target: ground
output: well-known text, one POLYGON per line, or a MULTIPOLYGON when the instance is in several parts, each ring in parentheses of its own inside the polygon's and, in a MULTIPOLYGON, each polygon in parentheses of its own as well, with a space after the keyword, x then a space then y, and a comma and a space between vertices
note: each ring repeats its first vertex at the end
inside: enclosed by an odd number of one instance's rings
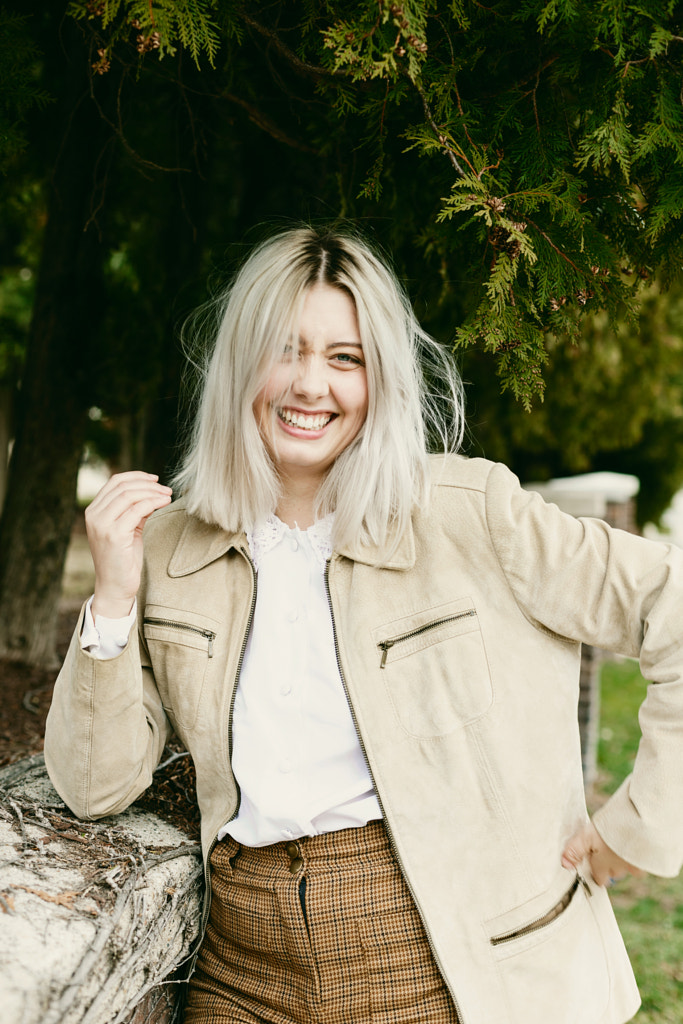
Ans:
MULTIPOLYGON (((0 659, 0 684, 3 690, 0 705, 0 767, 43 750, 45 723, 58 670, 34 668, 21 663, 0 659)), ((195 839, 198 835, 198 811, 194 794, 194 772, 190 757, 186 754, 159 771, 153 787, 138 803, 187 830, 195 839)), ((66 565, 58 629, 58 654, 61 660, 65 656, 82 601, 92 592, 94 577, 82 519, 80 515, 75 524, 66 565)), ((175 741, 167 750, 168 757, 181 751, 182 747, 175 741)))

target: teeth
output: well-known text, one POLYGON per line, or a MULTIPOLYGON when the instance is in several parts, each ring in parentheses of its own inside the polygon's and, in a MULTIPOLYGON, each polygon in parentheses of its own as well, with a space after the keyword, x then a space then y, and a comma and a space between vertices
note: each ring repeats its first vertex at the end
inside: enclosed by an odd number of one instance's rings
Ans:
POLYGON ((278 414, 283 421, 300 429, 309 430, 321 430, 332 418, 331 414, 305 415, 291 411, 287 409, 279 409, 278 414))

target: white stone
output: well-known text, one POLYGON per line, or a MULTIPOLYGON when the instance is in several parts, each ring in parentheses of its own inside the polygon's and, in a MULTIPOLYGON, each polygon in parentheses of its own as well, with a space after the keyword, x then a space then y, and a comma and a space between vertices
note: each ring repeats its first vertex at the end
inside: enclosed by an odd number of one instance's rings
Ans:
POLYGON ((572 477, 556 478, 546 482, 530 482, 523 485, 526 490, 538 491, 545 500, 557 504, 560 509, 576 516, 590 516, 604 518, 607 510, 607 503, 623 503, 634 497, 638 493, 640 486, 638 478, 632 475, 605 471, 577 475, 572 477))

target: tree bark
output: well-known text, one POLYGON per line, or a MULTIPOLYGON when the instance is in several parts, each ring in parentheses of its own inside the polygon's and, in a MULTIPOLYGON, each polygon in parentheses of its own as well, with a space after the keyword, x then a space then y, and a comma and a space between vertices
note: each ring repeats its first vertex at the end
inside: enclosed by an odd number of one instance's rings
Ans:
POLYGON ((54 663, 57 604, 75 504, 76 484, 85 431, 88 403, 87 379, 94 366, 94 340, 101 307, 102 281, 102 248, 95 226, 89 225, 98 169, 109 129, 91 95, 87 56, 78 27, 68 18, 60 27, 60 45, 52 47, 50 59, 60 62, 61 68, 51 68, 51 84, 60 83, 57 104, 51 108, 53 168, 48 187, 48 212, 18 409, 17 430, 9 471, 7 492, 0 525, 0 655, 38 664, 54 663))
POLYGON ((0 385, 0 515, 2 511, 7 487, 7 474, 9 462, 9 453, 12 434, 11 430, 12 408, 14 389, 7 385, 0 385))
MULTIPOLYGON (((202 874, 201 849, 189 832, 135 805, 122 815, 93 822, 78 821, 64 806, 48 779, 40 754, 0 770, 0 839, 4 858, 0 865, 0 982, 3 1024, 173 1024, 182 1018, 182 978, 187 976, 187 957, 201 930, 202 874)), ((157 793, 165 791, 162 776, 156 775, 157 793)))

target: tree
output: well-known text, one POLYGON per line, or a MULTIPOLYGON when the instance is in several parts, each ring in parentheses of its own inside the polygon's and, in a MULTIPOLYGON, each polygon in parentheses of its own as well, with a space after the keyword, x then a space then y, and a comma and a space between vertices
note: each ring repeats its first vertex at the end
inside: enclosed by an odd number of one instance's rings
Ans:
POLYGON ((72 517, 76 479, 85 433, 87 402, 86 387, 93 338, 101 308, 101 252, 95 232, 84 231, 91 209, 93 178, 107 128, 95 104, 89 102, 88 77, 81 61, 77 27, 68 23, 63 30, 64 62, 56 79, 60 85, 54 122, 65 131, 54 135, 46 147, 52 159, 45 228, 20 395, 20 406, 5 503, 0 524, 0 648, 39 663, 54 658, 55 611, 72 517))
POLYGON ((683 486, 683 369, 683 295, 680 281, 664 294, 655 284, 641 291, 636 320, 622 324, 618 332, 611 330, 604 312, 586 317, 577 343, 564 346, 558 338, 545 339, 549 354, 544 402, 529 416, 521 416, 510 395, 500 396, 481 355, 473 352, 464 369, 471 386, 470 426, 476 438, 475 450, 512 465, 524 480, 539 480, 603 469, 635 474, 642 480, 638 504, 638 522, 657 521, 676 490, 683 486))
MULTIPOLYGON (((269 11, 248 3, 239 8, 215 1, 146 4, 140 0, 76 0, 69 9, 94 25, 104 61, 136 33, 137 49, 165 56, 181 45, 213 64, 250 36, 267 40, 269 56, 314 85, 337 116, 341 131, 360 137, 367 163, 360 195, 378 197, 389 184, 409 223, 392 148, 398 137, 425 162, 439 156, 443 167, 432 171, 428 194, 418 209, 423 218, 422 248, 438 248, 453 266, 455 256, 468 255, 471 308, 457 332, 458 345, 480 344, 497 355, 502 381, 527 404, 541 390, 546 331, 576 336, 577 313, 606 307, 613 316, 657 267, 667 280, 677 272, 683 250, 679 222, 683 208, 683 117, 677 74, 683 40, 680 7, 673 2, 617 3, 613 0, 526 0, 487 7, 458 0, 446 7, 433 0, 383 2, 280 4, 269 11), (637 274, 623 275, 623 265, 637 274)), ((330 148, 326 141, 309 119, 308 132, 319 148, 330 148)))

